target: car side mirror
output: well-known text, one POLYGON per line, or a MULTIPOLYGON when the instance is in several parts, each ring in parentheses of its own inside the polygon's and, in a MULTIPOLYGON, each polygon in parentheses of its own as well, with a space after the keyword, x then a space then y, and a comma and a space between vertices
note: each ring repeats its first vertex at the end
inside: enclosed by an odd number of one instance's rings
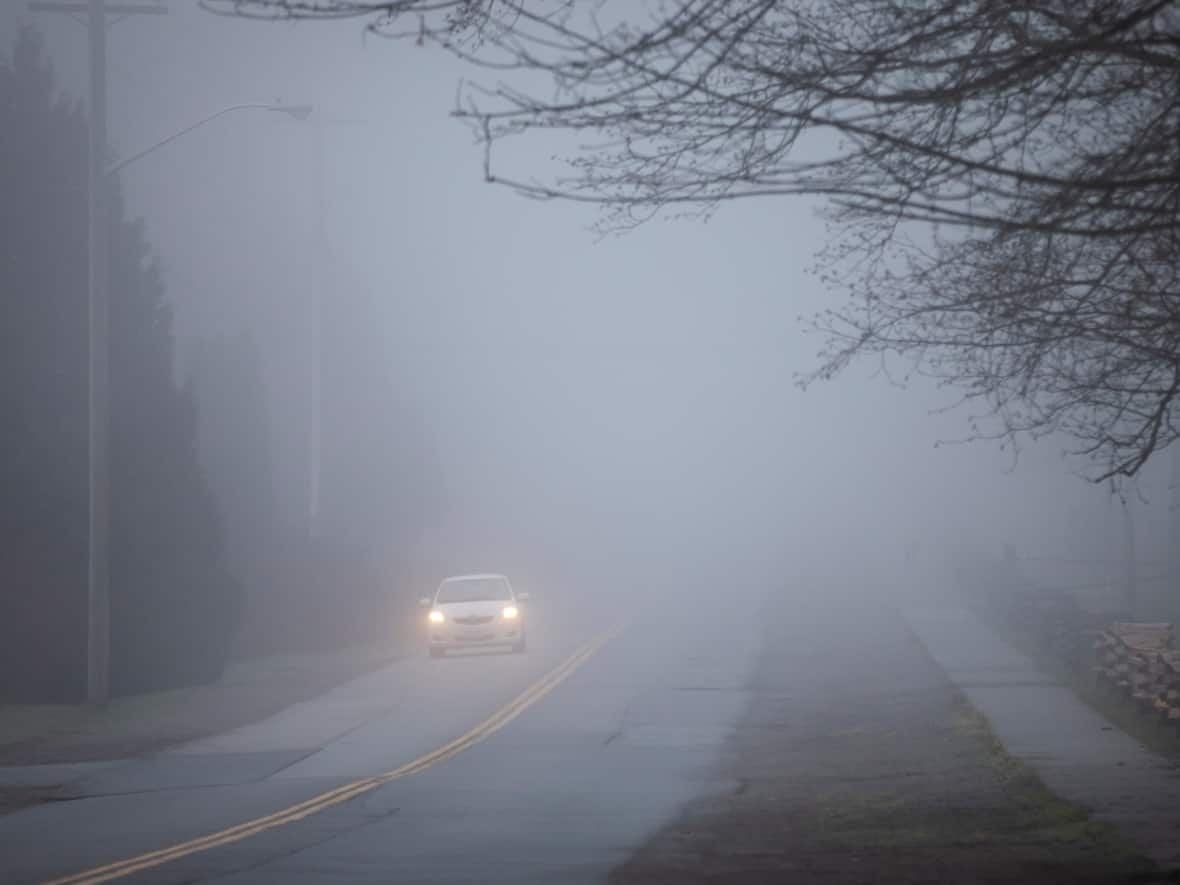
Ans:
POLYGON ((429 608, 432 604, 432 599, 428 597, 423 597, 418 600, 419 606, 423 608, 429 608))
POLYGON ((527 602, 529 599, 529 592, 517 592, 516 597, 517 601, 522 602, 527 602))

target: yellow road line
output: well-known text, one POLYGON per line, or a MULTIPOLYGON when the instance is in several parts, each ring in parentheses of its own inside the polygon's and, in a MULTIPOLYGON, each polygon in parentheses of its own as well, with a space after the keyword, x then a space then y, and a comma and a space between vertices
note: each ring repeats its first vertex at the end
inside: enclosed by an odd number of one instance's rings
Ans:
POLYGON ((461 736, 410 762, 381 774, 359 779, 273 813, 204 836, 53 880, 44 885, 96 885, 159 866, 187 856, 246 839, 259 833, 303 819, 333 806, 343 803, 392 781, 424 770, 463 752, 505 726, 562 683, 585 662, 626 628, 620 624, 580 647, 563 662, 489 717, 461 736))

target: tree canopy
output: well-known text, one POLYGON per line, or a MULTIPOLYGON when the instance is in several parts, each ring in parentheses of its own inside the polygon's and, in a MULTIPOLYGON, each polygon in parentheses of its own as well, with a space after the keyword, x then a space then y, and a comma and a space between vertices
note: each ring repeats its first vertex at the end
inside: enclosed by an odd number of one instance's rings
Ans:
POLYGON ((729 199, 802 195, 823 196, 834 232, 819 261, 824 279, 851 298, 815 319, 828 341, 809 380, 831 376, 859 355, 899 356, 978 405, 972 429, 978 436, 1070 435, 1094 479, 1132 475, 1180 433, 1180 299, 1177 260, 1180 202, 1180 9, 1171 0, 921 0, 669 0, 584 4, 558 0, 412 0, 202 0, 211 10, 260 18, 365 18, 374 32, 435 43, 486 69, 496 82, 469 85, 456 110, 485 144, 485 176, 534 197, 584 199, 604 205, 603 224, 625 228, 678 205, 710 212, 729 199), (546 181, 501 176, 494 145, 537 130, 599 134, 598 142, 570 156, 567 173, 546 181))

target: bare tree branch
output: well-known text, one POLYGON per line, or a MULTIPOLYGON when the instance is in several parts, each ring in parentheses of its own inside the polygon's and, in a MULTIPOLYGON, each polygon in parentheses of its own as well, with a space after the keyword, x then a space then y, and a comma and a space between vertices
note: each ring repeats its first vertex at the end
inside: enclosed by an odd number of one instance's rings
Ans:
POLYGON ((1180 6, 1173 0, 649 0, 574 4, 568 0, 404 0, 393 2, 202 0, 214 11, 267 18, 365 18, 374 32, 436 43, 499 79, 466 87, 455 111, 484 145, 485 177, 537 199, 574 199, 602 204, 604 228, 628 228, 670 207, 689 206, 707 214, 728 199, 808 195, 825 197, 838 234, 820 257, 820 278, 851 299, 814 320, 828 338, 819 368, 803 381, 829 377, 859 356, 900 354, 983 408, 973 430, 980 437, 1069 434, 1099 480, 1134 475, 1155 452, 1176 441, 1180 421, 1173 415, 1180 369, 1180 6), (534 182, 496 169, 494 144, 539 130, 600 134, 605 142, 572 155, 565 175, 534 182), (548 93, 536 91, 538 71, 548 76, 548 93))

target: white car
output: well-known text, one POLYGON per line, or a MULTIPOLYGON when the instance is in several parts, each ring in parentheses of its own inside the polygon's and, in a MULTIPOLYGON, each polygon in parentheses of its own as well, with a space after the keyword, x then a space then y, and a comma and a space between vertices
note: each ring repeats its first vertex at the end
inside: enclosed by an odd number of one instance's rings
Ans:
POLYGON ((429 650, 432 657, 442 656, 448 649, 495 646, 509 646, 513 652, 523 652, 527 646, 522 603, 527 600, 527 594, 514 592, 507 578, 498 574, 475 574, 447 578, 441 583, 433 597, 420 600, 421 605, 428 608, 429 650))

